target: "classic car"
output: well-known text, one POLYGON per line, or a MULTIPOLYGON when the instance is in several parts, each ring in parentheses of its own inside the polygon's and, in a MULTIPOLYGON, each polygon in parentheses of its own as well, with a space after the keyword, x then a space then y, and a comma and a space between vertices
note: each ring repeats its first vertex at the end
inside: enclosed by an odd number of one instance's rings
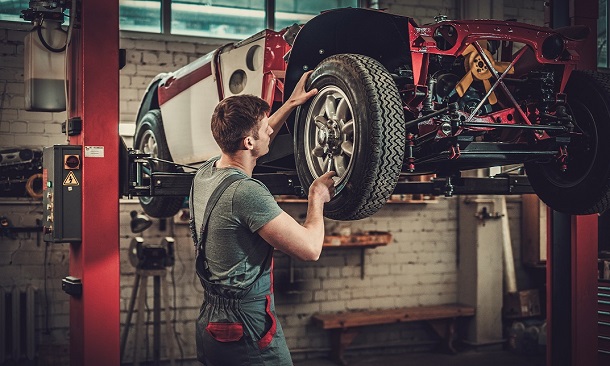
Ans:
MULTIPOLYGON (((578 70, 580 45, 589 31, 581 26, 553 29, 511 21, 489 20, 439 20, 420 26, 411 18, 371 9, 347 8, 323 12, 306 23, 277 31, 265 30, 243 41, 228 44, 175 71, 158 75, 151 81, 138 112, 134 148, 158 159, 148 167, 156 171, 179 172, 186 166, 195 166, 220 153, 208 125, 215 105, 226 96, 248 93, 262 97, 275 110, 292 91, 304 71, 313 70, 306 88, 317 88, 319 92, 286 121, 266 156, 260 159, 255 172, 295 172, 305 193, 314 179, 330 169, 335 171, 336 196, 325 206, 325 217, 338 220, 354 220, 371 216, 386 203, 399 181, 414 175, 432 174, 447 178, 447 195, 451 194, 451 178, 458 178, 464 170, 522 164, 533 190, 551 209, 572 214, 601 213, 608 207, 610 195, 610 143, 603 143, 604 136, 610 136, 610 79, 601 73, 578 70)), ((150 216, 161 217, 174 215, 184 203, 183 197, 141 197, 141 205, 150 216)))

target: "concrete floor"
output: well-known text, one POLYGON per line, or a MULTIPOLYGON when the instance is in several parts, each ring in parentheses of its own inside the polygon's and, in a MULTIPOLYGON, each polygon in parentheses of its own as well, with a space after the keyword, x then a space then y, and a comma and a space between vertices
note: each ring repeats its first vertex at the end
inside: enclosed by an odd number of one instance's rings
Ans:
MULTIPOLYGON (((346 357, 349 366, 354 366, 460 366, 545 366, 545 359, 544 355, 529 356, 516 354, 511 352, 501 350, 485 351, 470 350, 468 351, 463 351, 455 355, 440 354, 428 352, 393 354, 385 356, 350 357, 346 357)), ((295 362, 294 366, 336 366, 336 364, 326 359, 315 359, 295 362)))
MULTIPOLYGON (((431 352, 412 352, 398 353, 394 352, 385 356, 377 355, 355 356, 348 353, 346 357, 349 366, 546 366, 545 358, 545 354, 529 355, 518 354, 497 348, 491 349, 473 349, 461 351, 454 355, 431 352)), ((295 361, 293 366, 337 366, 337 364, 325 358, 316 358, 307 360, 295 361)), ((195 360, 185 360, 183 361, 177 361, 175 365, 186 366, 201 366, 201 364, 195 360)), ((152 363, 145 362, 139 364, 142 366, 152 366, 152 363)), ((169 366, 169 362, 164 362, 161 364, 169 366)), ((541 354, 545 351, 541 349, 541 354)))

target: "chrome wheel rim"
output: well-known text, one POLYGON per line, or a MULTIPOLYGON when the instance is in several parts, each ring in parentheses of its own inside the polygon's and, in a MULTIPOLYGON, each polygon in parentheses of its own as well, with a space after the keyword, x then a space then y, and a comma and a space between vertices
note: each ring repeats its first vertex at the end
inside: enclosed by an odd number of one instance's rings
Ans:
POLYGON ((144 153, 150 154, 152 158, 157 158, 158 152, 158 148, 156 139, 154 135, 151 130, 147 130, 144 134, 138 148, 140 150, 144 153))
MULTIPOLYGON (((149 154, 153 158, 158 158, 158 144, 154 134, 151 130, 147 130, 143 135, 139 145, 137 149, 144 153, 149 154)), ((149 204, 153 197, 142 196, 141 195, 140 200, 145 204, 149 204)))
POLYGON ((309 109, 304 128, 304 140, 305 156, 308 167, 314 179, 329 171, 336 171, 335 186, 340 187, 346 182, 355 164, 354 158, 357 154, 358 139, 357 132, 357 121, 354 116, 352 105, 344 92, 336 86, 328 86, 321 89, 316 95, 312 101, 309 109))

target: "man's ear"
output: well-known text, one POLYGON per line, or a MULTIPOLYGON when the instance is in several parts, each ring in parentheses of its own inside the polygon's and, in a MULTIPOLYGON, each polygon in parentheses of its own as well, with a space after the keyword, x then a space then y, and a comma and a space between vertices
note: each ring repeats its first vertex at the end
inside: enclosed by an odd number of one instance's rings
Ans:
POLYGON ((244 150, 252 150, 254 147, 253 143, 252 138, 251 136, 248 136, 243 139, 244 150))

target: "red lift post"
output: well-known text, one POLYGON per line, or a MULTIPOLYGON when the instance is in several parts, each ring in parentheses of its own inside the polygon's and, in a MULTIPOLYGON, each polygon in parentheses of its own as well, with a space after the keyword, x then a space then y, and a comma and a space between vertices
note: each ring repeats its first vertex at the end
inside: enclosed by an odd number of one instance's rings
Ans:
MULTIPOLYGON (((598 215, 572 216, 553 212, 551 223, 551 237, 548 244, 547 283, 547 366, 591 365, 598 365, 597 336, 597 301, 598 215)), ((579 69, 597 70, 596 36, 598 9, 598 0, 580 0, 577 7, 575 0, 556 0, 551 3, 551 27, 556 28, 572 25, 587 25, 592 32, 580 51, 581 60, 578 65, 579 69)))
POLYGON ((80 13, 80 28, 74 29, 70 47, 70 103, 69 118, 82 117, 82 132, 78 135, 70 137, 70 144, 82 146, 82 243, 70 244, 70 275, 81 279, 83 285, 82 296, 70 298, 70 365, 100 366, 119 365, 120 300, 119 239, 119 160, 118 156, 119 140, 118 129, 119 107, 119 39, 118 0, 84 1, 78 0, 77 10, 72 9, 70 14, 80 13))

